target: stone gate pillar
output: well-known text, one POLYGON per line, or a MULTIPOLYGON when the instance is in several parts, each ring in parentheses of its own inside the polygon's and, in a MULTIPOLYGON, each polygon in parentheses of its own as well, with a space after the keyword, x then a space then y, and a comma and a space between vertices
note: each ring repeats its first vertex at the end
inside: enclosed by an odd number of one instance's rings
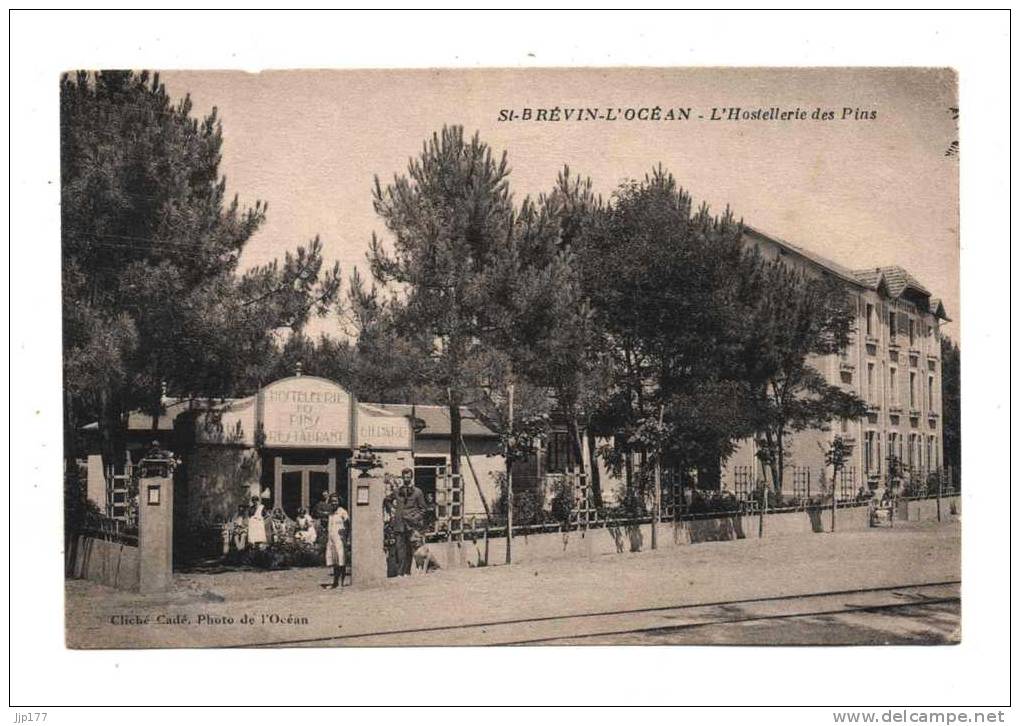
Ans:
POLYGON ((173 550, 173 479, 172 462, 164 459, 145 459, 140 463, 142 474, 138 480, 139 589, 141 593, 156 592, 168 589, 172 582, 173 550))
POLYGON ((351 572, 352 584, 368 585, 383 581, 387 578, 387 562, 384 547, 383 503, 386 492, 384 480, 380 469, 374 473, 360 474, 353 466, 350 470, 350 497, 349 502, 351 522, 351 572))

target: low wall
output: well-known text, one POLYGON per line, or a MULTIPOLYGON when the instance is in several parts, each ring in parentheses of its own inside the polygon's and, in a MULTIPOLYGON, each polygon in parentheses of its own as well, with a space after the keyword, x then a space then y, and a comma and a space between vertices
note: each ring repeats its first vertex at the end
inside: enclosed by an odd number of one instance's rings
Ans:
MULTIPOLYGON (((645 551, 651 549, 651 523, 593 528, 585 531, 559 532, 515 535, 512 544, 512 561, 516 564, 563 559, 582 559, 631 552, 645 551)), ((659 524, 657 548, 661 550, 705 542, 724 541, 758 537, 759 517, 734 515, 659 524)), ((443 567, 481 566, 487 562, 496 565, 505 563, 506 538, 502 536, 457 542, 442 542, 430 544, 430 548, 443 567)), ((767 514, 764 519, 763 537, 778 537, 831 531, 831 510, 823 509, 767 514)), ((864 530, 869 528, 869 509, 866 504, 837 509, 836 531, 864 530)))
MULTIPOLYGON (((898 503, 896 515, 897 520, 911 522, 936 520, 938 516, 939 501, 934 498, 912 500, 902 500, 898 503)), ((953 496, 941 498, 941 511, 943 518, 950 516, 956 516, 960 514, 960 496, 953 496)))
POLYGON ((85 536, 79 536, 76 543, 71 572, 73 577, 88 580, 120 589, 137 590, 139 586, 139 547, 85 536))

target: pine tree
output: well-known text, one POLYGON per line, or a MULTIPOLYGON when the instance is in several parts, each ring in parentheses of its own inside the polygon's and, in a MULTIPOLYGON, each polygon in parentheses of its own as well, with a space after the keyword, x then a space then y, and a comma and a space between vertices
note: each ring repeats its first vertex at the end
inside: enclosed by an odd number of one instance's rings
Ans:
POLYGON ((954 467, 954 482, 961 482, 961 423, 960 390, 960 348, 956 343, 944 335, 941 339, 942 376, 941 381, 942 390, 943 442, 943 465, 954 467))
POLYGON ((222 127, 215 110, 201 120, 193 118, 190 98, 173 102, 156 74, 115 71, 64 75, 60 84, 62 269, 64 372, 67 415, 66 454, 74 457, 77 423, 98 416, 105 462, 118 467, 124 462, 124 425, 127 413, 138 408, 158 416, 163 384, 179 395, 230 395, 236 386, 259 375, 259 366, 276 344, 274 331, 282 327, 300 328, 311 314, 325 312, 338 291, 338 267, 324 271, 319 240, 274 263, 240 274, 237 265, 245 244, 265 221, 266 204, 241 209, 237 199, 225 202, 225 180, 219 174, 222 127))
POLYGON ((750 387, 749 414, 765 448, 772 452, 769 465, 774 491, 781 492, 785 468, 787 435, 808 429, 826 429, 836 419, 856 420, 866 414, 866 403, 855 394, 828 382, 814 364, 819 358, 836 354, 848 346, 856 317, 850 297, 843 283, 826 275, 816 276, 790 267, 780 260, 766 262, 754 254, 748 258, 740 279, 739 301, 746 325, 738 363, 743 368, 742 375, 750 387))
POLYGON ((582 256, 583 287, 594 312, 595 328, 601 332, 599 345, 608 358, 609 385, 594 421, 604 436, 613 436, 613 444, 602 451, 615 470, 625 470, 629 493, 651 468, 656 457, 667 458, 682 471, 695 466, 716 466, 737 436, 747 430, 740 405, 746 388, 727 362, 737 344, 740 330, 733 305, 734 277, 743 258, 739 225, 728 212, 717 218, 704 206, 695 209, 690 194, 678 186, 673 176, 659 166, 641 182, 627 182, 614 193, 595 231, 589 235, 582 256))
POLYGON ((391 236, 388 247, 374 234, 369 254, 375 280, 394 289, 392 308, 399 331, 409 339, 428 341, 422 355, 423 377, 444 392, 451 424, 450 453, 452 472, 460 473, 461 408, 471 390, 482 385, 476 364, 484 352, 492 332, 484 314, 492 309, 491 273, 498 254, 506 245, 513 228, 513 204, 509 187, 509 168, 505 152, 498 158, 478 136, 466 140, 461 126, 445 127, 426 142, 419 157, 410 160, 406 173, 383 187, 377 176, 373 196, 374 207, 391 236))

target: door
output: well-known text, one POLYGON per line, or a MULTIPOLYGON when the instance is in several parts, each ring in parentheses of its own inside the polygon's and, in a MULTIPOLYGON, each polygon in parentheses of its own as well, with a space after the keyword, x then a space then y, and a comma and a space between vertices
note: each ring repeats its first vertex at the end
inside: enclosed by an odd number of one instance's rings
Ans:
POLYGON ((299 508, 303 507, 307 508, 307 504, 303 502, 302 496, 304 472, 300 471, 287 471, 282 473, 282 489, 280 499, 274 499, 274 507, 281 507, 288 517, 295 518, 299 508))
POLYGON ((273 499, 273 506, 282 508, 286 515, 291 518, 295 517, 299 508, 309 509, 320 500, 322 492, 337 493, 337 468, 338 456, 325 453, 311 452, 287 452, 273 457, 274 482, 273 499))

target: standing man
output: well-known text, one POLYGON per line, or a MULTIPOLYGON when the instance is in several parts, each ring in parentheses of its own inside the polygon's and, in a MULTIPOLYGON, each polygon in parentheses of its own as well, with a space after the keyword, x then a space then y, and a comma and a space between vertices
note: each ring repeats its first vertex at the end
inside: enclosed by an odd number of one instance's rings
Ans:
POLYGON ((412 562, 411 553, 412 537, 423 528, 426 505, 423 492, 413 483, 413 469, 405 468, 401 474, 401 482, 393 500, 392 529, 394 534, 397 565, 397 575, 402 576, 410 575, 412 562))

